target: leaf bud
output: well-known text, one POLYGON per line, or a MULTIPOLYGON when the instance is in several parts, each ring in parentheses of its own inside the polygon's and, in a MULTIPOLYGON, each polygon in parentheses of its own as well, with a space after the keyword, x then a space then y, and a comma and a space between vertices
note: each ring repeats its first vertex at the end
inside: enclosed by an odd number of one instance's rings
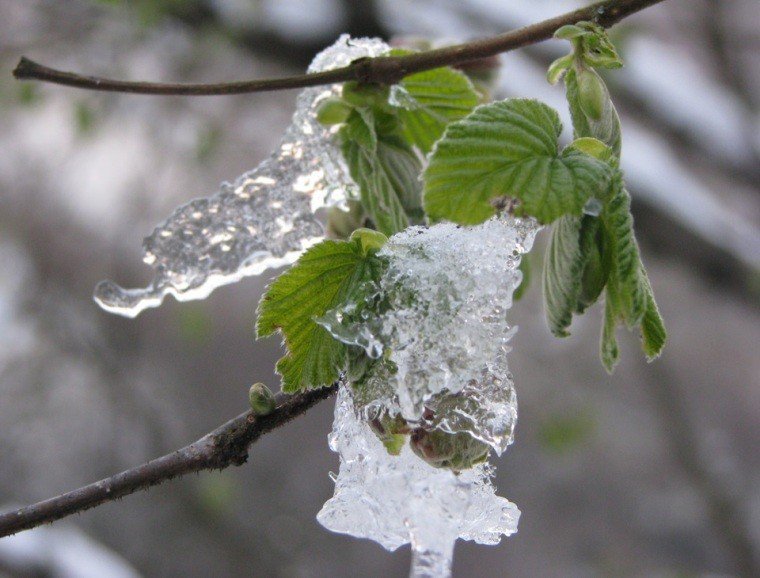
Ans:
POLYGON ((593 120, 597 121, 601 119, 606 101, 608 97, 607 91, 603 81, 595 71, 585 68, 581 68, 577 73, 579 101, 580 106, 586 116, 593 120))
POLYGON ((257 416, 264 416, 272 413, 276 407, 276 401, 273 392, 264 384, 259 382, 251 385, 249 392, 249 402, 253 413, 257 416))

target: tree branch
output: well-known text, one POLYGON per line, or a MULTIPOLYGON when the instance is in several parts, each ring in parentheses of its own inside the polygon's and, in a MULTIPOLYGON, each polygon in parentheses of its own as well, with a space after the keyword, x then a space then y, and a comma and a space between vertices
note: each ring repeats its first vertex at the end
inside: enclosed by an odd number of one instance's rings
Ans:
POLYGON ((22 57, 13 73, 16 79, 35 80, 100 91, 161 95, 186 95, 190 96, 239 94, 299 88, 350 81, 391 85, 410 74, 439 67, 457 65, 492 56, 549 39, 559 27, 585 20, 592 20, 605 27, 610 27, 626 17, 664 0, 605 0, 545 21, 492 37, 438 49, 400 56, 358 59, 345 67, 323 72, 279 78, 212 84, 171 84, 123 81, 80 75, 51 68, 22 57))
POLYGON ((189 473, 216 469, 221 470, 233 465, 239 466, 247 461, 249 447, 259 438, 304 413, 317 403, 333 395, 337 390, 337 383, 329 387, 313 390, 291 396, 278 395, 276 408, 272 414, 257 417, 250 411, 240 415, 185 447, 141 465, 59 496, 0 515, 0 538, 45 524, 91 508, 189 473))

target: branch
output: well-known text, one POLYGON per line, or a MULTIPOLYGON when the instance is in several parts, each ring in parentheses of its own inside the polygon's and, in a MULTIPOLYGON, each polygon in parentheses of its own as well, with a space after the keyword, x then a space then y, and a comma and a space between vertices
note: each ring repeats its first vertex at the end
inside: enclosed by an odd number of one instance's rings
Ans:
POLYGON ((261 437, 305 412, 319 402, 333 395, 337 390, 337 384, 332 386, 290 396, 278 395, 276 408, 273 413, 263 416, 256 416, 250 411, 240 415, 185 447, 141 465, 59 496, 0 515, 0 538, 45 524, 123 497, 185 474, 207 470, 222 470, 232 465, 239 466, 247 461, 249 447, 261 437))
POLYGON ((444 66, 458 65, 499 54, 549 39, 559 27, 585 20, 592 20, 605 27, 610 27, 626 17, 664 0, 605 0, 545 21, 492 37, 447 47, 401 56, 358 59, 345 67, 327 71, 288 77, 214 84, 171 84, 123 81, 80 75, 50 68, 23 57, 13 72, 15 78, 48 82, 92 90, 127 93, 162 95, 187 95, 191 96, 240 94, 308 87, 350 81, 390 85, 397 83, 407 75, 444 66))

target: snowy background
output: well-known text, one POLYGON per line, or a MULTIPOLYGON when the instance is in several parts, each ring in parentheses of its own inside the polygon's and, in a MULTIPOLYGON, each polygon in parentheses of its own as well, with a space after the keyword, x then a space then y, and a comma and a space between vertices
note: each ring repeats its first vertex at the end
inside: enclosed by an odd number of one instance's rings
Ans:
MULTIPOLYGON (((577 2, 528 0, 134 0, 0 0, 0 505, 35 501, 129 467, 188 443, 245 408, 248 385, 256 380, 276 384, 272 369, 280 351, 277 339, 256 343, 253 338, 255 305, 266 280, 256 278, 216 290, 207 301, 178 304, 172 299, 132 321, 106 314, 90 299, 94 285, 105 277, 130 286, 146 284, 150 270, 141 263, 141 240, 180 203, 210 193, 267 157, 291 119, 296 94, 288 92, 232 97, 180 98, 98 94, 13 81, 9 73, 22 54, 56 67, 120 78, 190 81, 232 80, 298 72, 341 32, 386 37, 409 34, 456 40, 502 31, 566 11, 577 2)), ((614 377, 607 377, 596 358, 600 310, 575 323, 570 340, 552 339, 543 319, 537 284, 513 312, 519 329, 509 358, 521 406, 515 444, 499 459, 497 486, 523 513, 518 533, 495 547, 458 544, 454 576, 735 576, 757 574, 760 537, 760 207, 760 17, 755 0, 670 0, 619 25, 615 38, 628 67, 606 75, 624 125, 624 156, 643 253, 671 338, 662 360, 647 366, 632 335, 623 337, 623 360, 614 377)), ((0 576, 405 576, 409 549, 391 555, 373 543, 329 533, 317 524, 315 514, 333 491, 327 472, 338 466, 325 441, 333 417, 331 401, 254 446, 248 466, 180 480, 35 532, 0 541, 0 576)), ((562 90, 543 81, 545 65, 568 48, 558 41, 503 56, 499 95, 538 97, 564 112, 562 90)))

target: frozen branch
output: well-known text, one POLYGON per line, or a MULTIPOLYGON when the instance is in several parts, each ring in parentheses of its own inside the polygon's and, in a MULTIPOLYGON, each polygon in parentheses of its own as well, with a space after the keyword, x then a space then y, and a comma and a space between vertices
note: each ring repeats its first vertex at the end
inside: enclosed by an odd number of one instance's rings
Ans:
POLYGON ((550 39, 558 28, 581 21, 594 21, 605 27, 610 27, 626 17, 664 0, 606 0, 541 22, 499 35, 452 46, 401 56, 359 59, 344 67, 323 72, 279 78, 212 84, 181 84, 122 81, 81 75, 50 68, 23 57, 13 72, 16 79, 36 80, 92 90, 157 95, 186 95, 191 96, 240 94, 308 87, 350 81, 390 85, 397 83, 407 75, 444 66, 458 65, 499 54, 550 39))
POLYGON ((304 413, 317 403, 333 395, 337 390, 337 384, 329 387, 310 391, 291 396, 278 395, 276 410, 265 416, 256 416, 251 410, 231 420, 187 446, 141 465, 59 496, 0 515, 0 538, 45 524, 117 499, 186 474, 206 470, 222 470, 232 465, 239 466, 247 461, 249 448, 261 436, 268 433, 304 413))

